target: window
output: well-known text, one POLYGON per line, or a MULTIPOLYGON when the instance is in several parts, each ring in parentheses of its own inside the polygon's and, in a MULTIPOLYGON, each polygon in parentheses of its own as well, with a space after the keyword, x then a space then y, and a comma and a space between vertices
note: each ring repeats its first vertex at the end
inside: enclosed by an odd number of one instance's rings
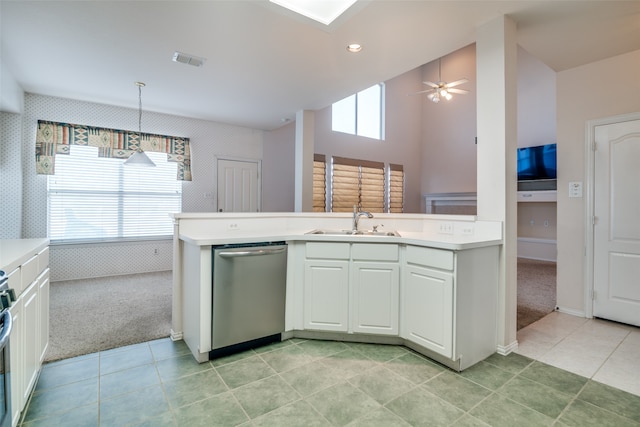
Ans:
POLYGON ((326 212, 326 160, 324 155, 316 154, 314 155, 313 172, 313 212, 326 212))
POLYGON ((331 206, 333 212, 352 212, 355 204, 359 209, 376 212, 384 212, 384 164, 379 162, 372 162, 338 157, 334 157, 332 168, 332 201, 331 206))
POLYGON ((72 145, 69 155, 56 155, 56 174, 48 176, 48 199, 49 239, 54 242, 115 240, 120 239, 165 237, 173 234, 173 223, 168 214, 181 211, 181 182, 176 180, 176 162, 167 162, 165 153, 145 152, 157 165, 153 168, 123 166, 123 159, 98 157, 98 147, 72 145))
POLYGON ((404 175, 402 165, 385 164, 381 162, 377 162, 337 157, 331 158, 331 171, 330 182, 326 181, 326 165, 325 156, 316 154, 314 158, 313 191, 314 211, 347 212, 352 212, 354 205, 363 210, 374 212, 390 212, 399 213, 403 212, 403 203, 404 175), (326 195, 330 195, 330 200, 326 201, 326 195), (328 203, 329 209, 325 208, 328 203))
POLYGON ((332 130, 381 140, 384 139, 383 125, 384 99, 383 92, 384 84, 380 83, 341 100, 332 105, 332 130))
POLYGON ((388 212, 395 213, 402 213, 404 208, 403 204, 404 176, 403 167, 402 165, 390 164, 388 170, 389 177, 388 180, 389 184, 388 189, 388 199, 387 204, 388 208, 388 212))

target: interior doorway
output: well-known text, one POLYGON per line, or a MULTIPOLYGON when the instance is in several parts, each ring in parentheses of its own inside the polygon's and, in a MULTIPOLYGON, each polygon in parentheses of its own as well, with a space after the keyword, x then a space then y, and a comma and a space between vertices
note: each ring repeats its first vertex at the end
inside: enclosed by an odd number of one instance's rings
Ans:
MULTIPOLYGON (((557 265, 556 234, 557 213, 554 190, 552 198, 548 191, 544 191, 545 195, 535 194, 531 197, 524 197, 525 201, 518 202, 518 253, 517 276, 517 330, 521 329, 549 314, 556 309, 557 293, 557 265)), ((519 198, 524 195, 519 192, 519 198)))
POLYGON ((587 300, 585 304, 588 315, 640 326, 640 241, 640 229, 638 225, 638 213, 640 209, 640 193, 638 189, 640 178, 640 113, 589 122, 587 144, 593 144, 588 161, 589 202, 587 208, 587 217, 592 219, 592 227, 588 227, 586 240, 588 248, 587 267, 587 300))
POLYGON ((218 212, 259 212, 260 208, 260 161, 250 161, 226 159, 218 159, 217 164, 217 172, 218 212))

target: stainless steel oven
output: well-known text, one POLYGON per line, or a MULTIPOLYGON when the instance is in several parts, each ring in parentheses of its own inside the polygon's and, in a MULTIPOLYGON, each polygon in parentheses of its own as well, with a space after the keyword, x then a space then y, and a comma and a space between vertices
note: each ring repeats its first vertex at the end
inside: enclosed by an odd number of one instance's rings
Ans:
POLYGON ((0 427, 12 427, 11 394, 11 381, 10 358, 10 337, 12 326, 12 315, 9 309, 10 304, 16 299, 12 289, 8 289, 8 279, 3 271, 0 269, 0 427))

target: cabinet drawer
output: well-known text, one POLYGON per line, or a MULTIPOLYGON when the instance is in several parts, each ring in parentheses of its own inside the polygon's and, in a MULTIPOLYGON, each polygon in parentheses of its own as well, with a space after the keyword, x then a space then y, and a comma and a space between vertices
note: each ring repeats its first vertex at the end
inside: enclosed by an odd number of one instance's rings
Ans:
POLYGON ((15 290, 16 296, 17 298, 21 294, 23 290, 21 278, 21 268, 17 268, 8 274, 8 287, 15 290))
POLYGON ((398 245, 394 244, 355 243, 352 247, 352 259, 355 260, 380 261, 398 261, 399 257, 398 245))
POLYGON ((415 264, 445 270, 453 270, 454 264, 454 255, 452 251, 423 247, 411 246, 407 246, 406 251, 406 259, 407 263, 415 264))
POLYGON ((29 286, 37 277, 39 272, 38 267, 38 259, 37 254, 21 265, 21 272, 22 280, 21 278, 22 286, 22 290, 26 290, 29 286))
POLYGON ((335 259, 343 259, 348 260, 350 256, 350 243, 334 243, 312 242, 306 242, 306 258, 335 259))
POLYGON ((47 247, 40 252, 39 251, 38 258, 38 272, 41 272, 45 270, 49 265, 49 247, 47 247))

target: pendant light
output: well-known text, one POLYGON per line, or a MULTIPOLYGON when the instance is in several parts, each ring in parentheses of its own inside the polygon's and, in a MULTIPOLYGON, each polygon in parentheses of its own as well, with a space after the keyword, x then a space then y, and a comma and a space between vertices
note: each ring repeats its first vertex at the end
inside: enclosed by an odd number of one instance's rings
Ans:
POLYGON ((142 102, 141 93, 142 87, 147 86, 142 82, 135 82, 135 84, 138 88, 139 96, 139 106, 138 123, 139 137, 138 150, 131 155, 124 163, 126 165, 130 165, 150 167, 156 167, 155 163, 146 155, 142 149, 142 134, 141 130, 142 108, 142 102))

